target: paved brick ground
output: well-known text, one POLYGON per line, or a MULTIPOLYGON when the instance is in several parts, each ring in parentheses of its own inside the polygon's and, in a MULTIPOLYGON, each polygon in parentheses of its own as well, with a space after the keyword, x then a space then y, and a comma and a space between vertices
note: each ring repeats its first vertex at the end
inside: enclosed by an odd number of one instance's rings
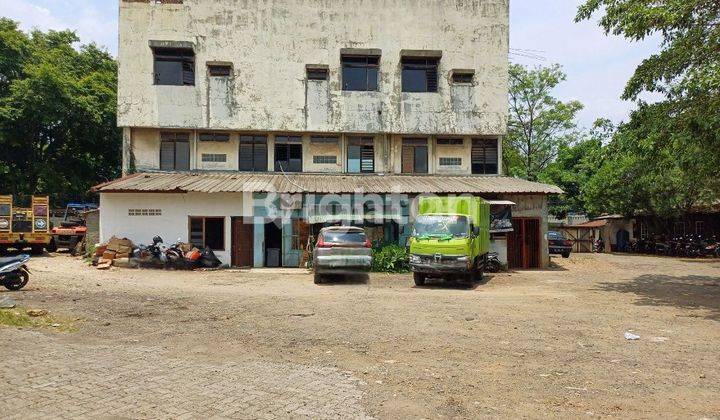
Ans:
POLYGON ((0 412, 3 418, 95 418, 101 417, 144 418, 366 418, 361 402, 362 394, 358 387, 359 381, 336 369, 261 362, 199 363, 191 358, 165 358, 161 348, 127 345, 109 346, 69 345, 41 332, 6 330, 2 331, 0 367, 0 412))

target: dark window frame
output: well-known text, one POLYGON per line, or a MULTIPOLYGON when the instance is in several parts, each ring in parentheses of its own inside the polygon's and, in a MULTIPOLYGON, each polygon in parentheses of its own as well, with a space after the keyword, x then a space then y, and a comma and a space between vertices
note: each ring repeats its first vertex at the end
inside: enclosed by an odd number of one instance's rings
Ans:
POLYGON ((329 80, 329 69, 325 68, 316 68, 308 67, 306 70, 306 76, 307 80, 320 81, 325 81, 329 80))
POLYGON ((439 80, 440 58, 436 57, 425 57, 421 58, 415 57, 403 57, 401 63, 402 92, 407 93, 439 93, 439 80), (421 71, 425 73, 423 88, 414 88, 411 83, 410 76, 410 72, 419 72, 421 71))
POLYGON ((222 252, 226 250, 225 218, 221 216, 188 216, 188 242, 197 247, 197 245, 201 245, 200 249, 204 249, 207 245, 207 221, 210 220, 221 223, 221 234, 222 248, 217 248, 211 247, 212 250, 222 252), (197 231, 193 231, 193 221, 202 221, 202 227, 201 233, 202 237, 202 243, 197 242, 193 242, 193 233, 197 231))
POLYGON ((164 48, 157 47, 152 48, 153 56, 153 85, 176 86, 195 86, 195 80, 196 74, 195 67, 196 63, 195 52, 189 48, 164 48), (169 77, 161 77, 158 63, 179 63, 181 68, 178 80, 172 82, 168 82, 169 77))
POLYGON ((228 133, 206 132, 203 132, 199 134, 199 141, 204 142, 221 142, 225 143, 230 141, 230 134, 228 133))
POLYGON ((372 137, 350 137, 348 140, 348 144, 346 164, 347 165, 346 170, 347 173, 375 173, 375 139, 372 137), (350 171, 350 160, 355 159, 359 160, 359 171, 350 171), (351 158, 351 148, 357 148, 358 156, 357 158, 351 158))
POLYGON ((161 171, 189 171, 191 163, 190 161, 191 155, 189 138, 191 137, 188 133, 174 132, 161 133, 159 156, 159 167, 161 171), (173 161, 172 168, 163 167, 163 144, 173 144, 173 161), (183 144, 187 145, 187 168, 178 169, 178 144, 183 144))
POLYGON ((242 172, 268 172, 268 140, 267 136, 251 135, 242 135, 239 140, 238 151, 238 170, 242 172), (252 162, 252 169, 243 168, 243 163, 247 163, 248 161, 244 161, 242 159, 244 155, 242 151, 243 146, 247 148, 249 146, 251 150, 250 152, 252 157, 249 161, 252 162))
POLYGON ((438 138, 435 143, 439 146, 464 146, 465 142, 466 141, 462 138, 438 138))
POLYGON ((298 136, 275 136, 274 155, 274 168, 275 172, 299 173, 303 171, 303 146, 302 137, 298 136), (286 157, 286 159, 282 161, 278 160, 281 151, 286 157), (292 161, 299 162, 299 167, 292 167, 292 161), (284 161, 286 165, 281 165, 284 161))
POLYGON ((342 90, 352 92, 352 91, 361 92, 375 92, 379 91, 380 63, 380 56, 368 55, 348 55, 341 55, 341 64, 342 90), (365 74, 364 87, 350 87, 349 69, 364 69, 365 74))
POLYGON ((401 161, 401 173, 408 174, 429 174, 429 139, 425 138, 406 138, 402 140, 401 161), (412 149, 413 160, 412 165, 412 171, 405 171, 406 161, 406 150, 412 149), (422 166, 418 167, 418 153, 424 149, 424 170, 422 170, 422 166))
POLYGON ((471 147, 471 172, 475 175, 495 175, 499 174, 499 165, 500 161, 499 152, 499 143, 498 139, 484 139, 473 139, 471 147), (494 163, 492 160, 488 161, 488 156, 492 156, 494 159, 494 163), (490 152, 487 151, 494 151, 494 153, 490 152))
POLYGON ((208 72, 209 77, 231 77, 233 72, 232 66, 228 64, 207 64, 208 72))
POLYGON ((458 71, 452 73, 452 83, 460 85, 473 85, 475 77, 475 73, 471 72, 456 72, 458 71))

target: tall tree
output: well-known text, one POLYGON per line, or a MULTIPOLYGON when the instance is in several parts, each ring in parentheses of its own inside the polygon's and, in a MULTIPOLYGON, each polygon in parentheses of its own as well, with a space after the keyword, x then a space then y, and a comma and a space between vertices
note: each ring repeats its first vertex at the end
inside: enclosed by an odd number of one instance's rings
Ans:
POLYGON ((552 91, 567 78, 558 65, 531 69, 517 64, 512 64, 509 71, 510 81, 509 97, 510 107, 508 134, 506 138, 504 162, 508 173, 515 176, 519 176, 532 180, 537 180, 539 175, 556 157, 561 147, 570 144, 576 137, 576 115, 583 107, 578 101, 562 102, 552 96, 552 91))
POLYGON ((596 211, 606 210, 630 213, 640 210, 664 216, 677 216, 696 205, 708 204, 720 198, 720 183, 717 176, 720 165, 720 48, 720 3, 716 0, 587 0, 579 9, 576 21, 589 19, 596 13, 602 13, 600 24, 608 34, 620 35, 634 41, 659 33, 663 41, 659 51, 643 61, 627 84, 623 97, 634 101, 644 92, 655 92, 664 95, 664 100, 651 104, 641 102, 628 123, 621 127, 607 151, 604 165, 588 186, 588 200, 596 211))
POLYGON ((550 212, 557 217, 564 218, 569 212, 582 213, 590 213, 591 208, 586 203, 585 190, 589 182, 602 166, 604 155, 604 145, 610 141, 615 131, 614 125, 608 119, 599 119, 594 123, 593 128, 583 135, 582 139, 573 144, 560 146, 557 159, 549 165, 540 176, 540 180, 559 186, 564 191, 563 195, 550 197, 550 212))
POLYGON ((72 199, 86 198, 91 185, 116 177, 119 173, 121 136, 116 126, 116 63, 111 55, 92 44, 73 48, 79 40, 73 32, 67 31, 32 32, 28 34, 19 30, 17 23, 0 17, 0 147, 3 152, 0 156, 0 192, 24 196, 35 194, 49 194, 56 203, 72 199))

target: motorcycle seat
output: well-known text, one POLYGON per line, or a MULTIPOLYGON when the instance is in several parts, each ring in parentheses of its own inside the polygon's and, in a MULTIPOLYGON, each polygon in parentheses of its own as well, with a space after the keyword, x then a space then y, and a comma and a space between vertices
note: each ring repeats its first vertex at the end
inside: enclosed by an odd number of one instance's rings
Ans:
POLYGON ((11 264, 24 261, 29 256, 25 255, 17 255, 19 256, 6 257, 0 258, 0 267, 11 264))

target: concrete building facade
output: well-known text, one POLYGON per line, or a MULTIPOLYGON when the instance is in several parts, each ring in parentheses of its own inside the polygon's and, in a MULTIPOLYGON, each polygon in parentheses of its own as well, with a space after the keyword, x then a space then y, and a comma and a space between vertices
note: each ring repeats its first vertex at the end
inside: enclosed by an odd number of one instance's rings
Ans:
MULTIPOLYGON (((494 199, 514 198, 520 220, 534 219, 528 238, 538 233, 528 260, 524 244, 515 244, 526 265, 545 267, 549 261, 543 239, 547 228, 547 195, 560 191, 552 187, 501 176, 502 141, 507 125, 509 0, 147 0, 120 0, 118 123, 123 131, 123 179, 97 187, 101 197, 101 238, 119 234, 146 243, 156 229, 205 246, 208 230, 223 237, 209 240, 228 265, 296 265, 305 237, 330 219, 310 218, 307 208, 316 207, 326 194, 356 194, 384 184, 382 176, 398 176, 399 181, 376 193, 387 206, 391 194, 404 194, 406 205, 375 220, 378 242, 405 240, 409 221, 387 220, 412 213, 412 199, 423 194, 472 194, 494 199), (294 210, 276 231, 266 226, 276 218, 252 203, 270 194, 298 194, 294 210), (230 189, 216 183, 213 174, 242 174, 243 183, 230 189), (192 174, 193 178, 163 178, 163 174, 192 174), (252 239, 252 252, 239 248, 252 239), (342 183, 344 189, 327 187, 342 183)), ((364 225, 365 218, 340 215, 341 221, 364 225)))

